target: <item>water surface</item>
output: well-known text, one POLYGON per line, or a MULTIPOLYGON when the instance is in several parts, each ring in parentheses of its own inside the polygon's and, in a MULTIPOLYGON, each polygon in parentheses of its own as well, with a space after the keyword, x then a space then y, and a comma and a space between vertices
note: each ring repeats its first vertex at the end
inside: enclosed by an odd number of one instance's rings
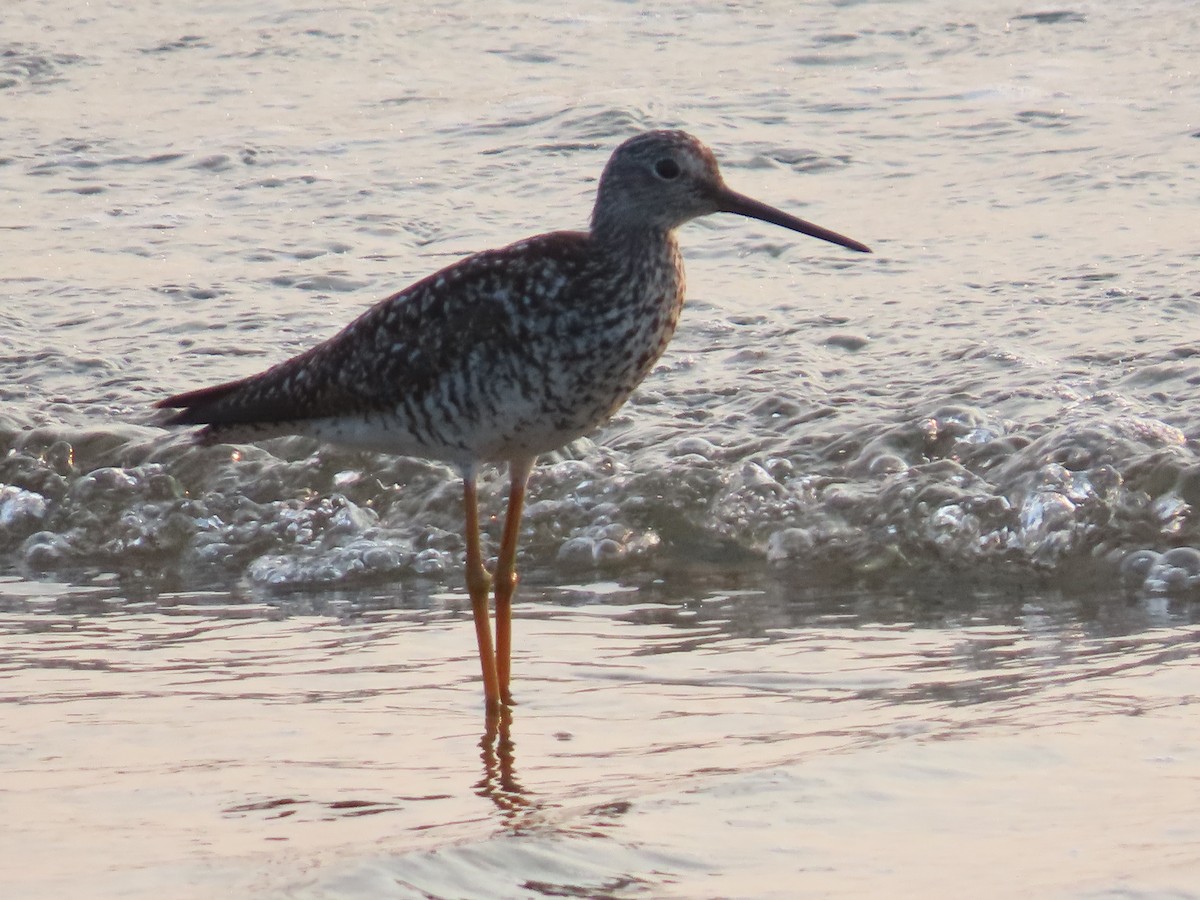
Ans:
MULTIPOLYGON (((993 894, 1195 896, 1200 852, 1188 788, 1197 778, 1198 453, 1197 255, 1200 19, 1183 1, 985 9, 974 3, 578 4, 558 12, 522 2, 297 9, 284 4, 96 8, 33 0, 16 4, 0 37, 0 291, 0 611, 4 844, 0 872, 19 896, 728 896, 993 894), (545 230, 585 225, 599 169, 621 139, 648 127, 685 127, 713 146, 733 187, 871 244, 869 258, 750 222, 716 216, 682 229, 691 297, 672 347, 627 408, 607 427, 542 462, 531 483, 515 661, 519 705, 505 735, 484 733, 462 572, 458 482, 447 468, 279 440, 259 447, 201 448, 152 424, 155 398, 259 370, 334 332, 374 301, 464 254, 545 230)), ((498 539, 504 474, 484 473, 487 538, 498 539)))

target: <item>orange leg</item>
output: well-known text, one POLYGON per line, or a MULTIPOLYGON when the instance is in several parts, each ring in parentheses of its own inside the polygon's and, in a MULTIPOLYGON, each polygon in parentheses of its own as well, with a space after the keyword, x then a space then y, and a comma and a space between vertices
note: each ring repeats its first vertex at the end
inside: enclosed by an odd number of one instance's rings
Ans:
POLYGON ((501 700, 507 705, 513 704, 510 688, 511 656, 512 600, 517 584, 516 554, 527 482, 535 459, 510 460, 510 494, 494 580, 496 619, 496 673, 501 700))
POLYGON ((477 500, 477 483, 474 468, 463 472, 466 551, 466 581, 471 603, 483 678, 486 706, 489 713, 496 713, 501 708, 501 696, 493 647, 488 605, 491 580, 484 566, 480 543, 480 530, 477 500))

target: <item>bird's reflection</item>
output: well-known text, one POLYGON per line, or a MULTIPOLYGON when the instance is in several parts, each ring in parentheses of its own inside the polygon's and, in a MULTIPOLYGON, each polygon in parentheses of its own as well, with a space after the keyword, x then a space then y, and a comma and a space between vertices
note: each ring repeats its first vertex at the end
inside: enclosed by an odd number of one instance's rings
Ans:
POLYGON ((530 792, 516 779, 514 745, 511 735, 512 710, 504 706, 499 712, 487 714, 485 729, 480 741, 483 776, 475 785, 476 793, 492 802, 511 826, 520 826, 537 807, 530 797, 530 792))

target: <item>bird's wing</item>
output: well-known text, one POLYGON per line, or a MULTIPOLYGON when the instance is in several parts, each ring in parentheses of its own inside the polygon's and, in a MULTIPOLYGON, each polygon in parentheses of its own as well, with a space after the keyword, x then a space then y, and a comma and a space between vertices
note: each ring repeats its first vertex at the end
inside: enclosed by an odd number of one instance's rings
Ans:
POLYGON ((587 237, 581 232, 558 232, 470 256, 377 303, 335 336, 256 375, 172 396, 158 402, 157 407, 179 410, 162 424, 237 425, 294 421, 388 410, 406 397, 419 396, 472 351, 518 344, 522 310, 531 303, 545 303, 549 294, 560 293, 579 273, 587 237))

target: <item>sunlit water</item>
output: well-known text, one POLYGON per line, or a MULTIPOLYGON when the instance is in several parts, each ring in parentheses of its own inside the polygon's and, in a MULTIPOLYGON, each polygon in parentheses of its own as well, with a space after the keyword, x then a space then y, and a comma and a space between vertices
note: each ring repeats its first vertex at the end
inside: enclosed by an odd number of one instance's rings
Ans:
MULTIPOLYGON (((994 8, 975 3, 641 4, 378 6, 315 10, 276 4, 82 6, 49 1, 12 3, 0 32, 0 631, 0 770, 0 876, 13 896, 679 896, 906 895, 1197 896, 1200 836, 1196 820, 1200 460, 1197 224, 1200 220, 1200 17, 1185 1, 994 8), (531 483, 515 661, 518 708, 502 734, 485 734, 461 565, 458 482, 445 466, 334 451, 300 440, 204 449, 154 427, 149 404, 168 393, 254 372, 329 335, 376 299, 469 252, 586 221, 596 176, 617 142, 648 127, 685 127, 713 146, 733 187, 871 244, 870 258, 754 223, 715 216, 682 230, 691 299, 669 353, 615 422, 539 466, 531 483)), ((489 540, 498 538, 503 472, 484 475, 489 540)))

